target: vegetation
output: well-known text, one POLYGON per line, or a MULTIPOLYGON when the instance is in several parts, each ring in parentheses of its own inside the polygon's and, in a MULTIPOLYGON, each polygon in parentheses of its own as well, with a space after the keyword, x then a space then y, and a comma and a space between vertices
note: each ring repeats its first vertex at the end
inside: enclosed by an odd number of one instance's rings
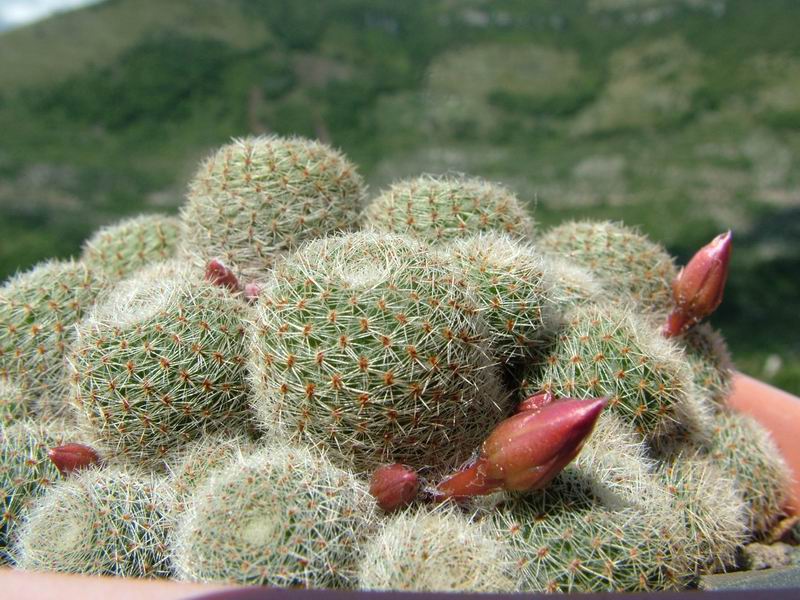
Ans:
POLYGON ((800 232, 800 5, 789 0, 682 0, 492 1, 289 0, 262 3, 209 0, 110 0, 0 36, 0 277, 6 277, 47 257, 77 255, 83 240, 100 225, 141 212, 176 212, 198 160, 234 136, 263 133, 307 135, 340 147, 358 165, 374 194, 394 180, 424 172, 460 171, 505 183, 534 211, 542 229, 569 218, 625 219, 683 260, 722 229, 734 229, 735 249, 726 299, 713 322, 728 338, 737 367, 795 392, 800 392, 800 342, 790 324, 796 322, 800 232))

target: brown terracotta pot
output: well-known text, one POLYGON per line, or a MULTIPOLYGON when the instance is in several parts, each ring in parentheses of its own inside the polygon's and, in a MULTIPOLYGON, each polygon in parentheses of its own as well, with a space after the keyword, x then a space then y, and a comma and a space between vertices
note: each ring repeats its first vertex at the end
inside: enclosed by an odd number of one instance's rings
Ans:
POLYGON ((743 374, 737 373, 734 379, 734 388, 728 403, 734 410, 751 416, 770 431, 780 451, 792 472, 794 479, 790 492, 790 503, 787 507, 791 514, 800 515, 800 398, 743 374))

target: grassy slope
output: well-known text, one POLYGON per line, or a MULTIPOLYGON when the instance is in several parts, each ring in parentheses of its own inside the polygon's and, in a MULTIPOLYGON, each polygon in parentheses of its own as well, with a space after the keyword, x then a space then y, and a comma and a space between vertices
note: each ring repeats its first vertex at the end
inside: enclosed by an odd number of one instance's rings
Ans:
POLYGON ((697 0, 483 1, 295 0, 291 2, 114 0, 0 36, 0 277, 48 256, 75 253, 82 239, 97 225, 133 211, 175 210, 198 158, 233 135, 267 131, 315 136, 341 146, 361 167, 375 191, 396 177, 427 171, 460 170, 504 180, 530 202, 543 226, 577 217, 615 218, 637 225, 683 258, 723 228, 734 227, 737 245, 727 299, 715 321, 729 337, 741 368, 800 392, 800 343, 790 324, 797 321, 800 213, 800 6, 791 1, 697 0))

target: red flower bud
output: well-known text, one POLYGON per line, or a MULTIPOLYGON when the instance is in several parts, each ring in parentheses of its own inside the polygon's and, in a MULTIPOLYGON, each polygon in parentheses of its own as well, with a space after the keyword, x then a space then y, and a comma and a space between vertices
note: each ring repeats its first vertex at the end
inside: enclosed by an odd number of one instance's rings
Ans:
POLYGON ((520 491, 542 488, 550 482, 564 467, 576 457, 592 430, 606 402, 604 398, 581 400, 567 398, 551 402, 538 410, 530 410, 518 413, 500 423, 492 432, 483 444, 480 457, 474 465, 448 478, 437 487, 441 497, 463 497, 486 494, 497 490, 520 491))
POLYGON ((220 259, 215 258, 208 262, 205 272, 205 279, 215 285, 226 288, 233 292, 241 291, 241 287, 237 277, 232 270, 225 265, 220 259))
POLYGON ((517 408, 517 412, 523 412, 533 410, 537 411, 546 405, 551 403, 556 399, 553 393, 549 391, 541 391, 521 401, 517 408))
POLYGON ((675 307, 668 317, 662 332, 667 338, 679 335, 704 318, 710 315, 721 303, 727 277, 732 245, 732 233, 729 231, 716 237, 711 242, 698 251, 676 277, 672 285, 675 307))
POLYGON ((247 302, 251 303, 255 303, 260 295, 261 291, 261 287, 258 283, 247 283, 244 289, 244 295, 247 302))
POLYGON ((411 469, 400 464, 394 464, 377 468, 371 479, 369 491, 375 498, 380 508, 386 512, 390 512, 397 508, 407 505, 416 497, 419 489, 419 480, 416 472, 411 469))
POLYGON ((100 458, 96 451, 90 447, 82 444, 74 443, 71 443, 53 448, 48 451, 48 457, 62 475, 67 475, 77 470, 99 463, 100 458))

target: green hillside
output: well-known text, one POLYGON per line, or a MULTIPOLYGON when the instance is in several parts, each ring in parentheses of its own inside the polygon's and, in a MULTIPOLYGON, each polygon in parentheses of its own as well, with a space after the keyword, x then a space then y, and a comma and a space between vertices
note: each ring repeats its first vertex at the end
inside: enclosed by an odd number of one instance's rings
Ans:
POLYGON ((463 171, 504 181, 526 199, 544 226, 574 217, 615 218, 637 225, 684 259, 722 229, 734 228, 735 248, 727 298, 714 322, 727 334, 741 369, 800 393, 800 337, 797 333, 800 261, 800 6, 793 0, 590 0, 584 1, 474 0, 273 0, 267 3, 241 0, 112 0, 0 35, 0 278, 50 255, 73 255, 93 228, 129 213, 176 210, 197 161, 228 138, 254 132, 295 133, 322 139, 342 148, 360 167, 374 192, 397 177, 425 172, 463 171))

